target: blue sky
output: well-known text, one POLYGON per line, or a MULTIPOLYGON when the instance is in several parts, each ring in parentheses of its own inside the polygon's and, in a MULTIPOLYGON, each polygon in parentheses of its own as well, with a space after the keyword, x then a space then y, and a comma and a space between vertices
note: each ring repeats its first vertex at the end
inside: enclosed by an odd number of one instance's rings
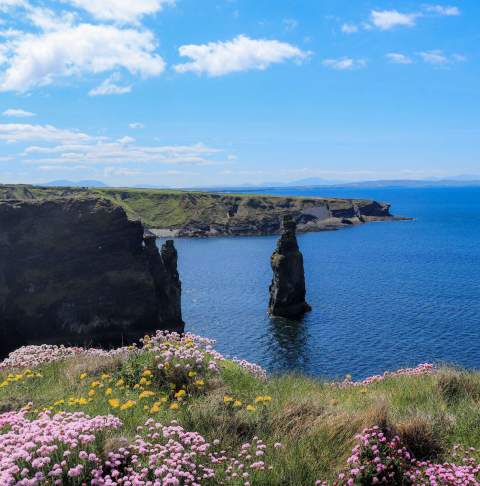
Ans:
POLYGON ((464 174, 480 175, 480 71, 479 67, 480 3, 476 0, 453 0, 448 3, 375 0, 62 0, 56 1, 0 0, 0 182, 40 183, 56 179, 98 179, 112 185, 154 184, 181 187, 203 185, 257 183, 318 177, 330 180, 443 177, 464 174))

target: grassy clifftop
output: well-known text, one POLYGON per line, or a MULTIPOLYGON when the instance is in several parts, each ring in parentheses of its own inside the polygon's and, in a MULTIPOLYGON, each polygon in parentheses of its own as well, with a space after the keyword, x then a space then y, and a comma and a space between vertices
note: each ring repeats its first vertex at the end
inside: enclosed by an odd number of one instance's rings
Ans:
POLYGON ((88 484, 171 484, 293 486, 323 484, 396 484, 476 485, 480 479, 479 455, 471 447, 480 448, 480 374, 447 368, 435 369, 428 365, 366 380, 360 383, 348 381, 336 384, 294 375, 266 377, 261 369, 250 363, 226 360, 211 349, 211 343, 198 337, 157 334, 138 348, 125 348, 110 352, 54 347, 24 348, 0 365, 0 441, 0 484, 19 484, 20 478, 45 478, 34 484, 88 484))
POLYGON ((299 223, 299 231, 313 231, 329 229, 376 220, 391 219, 389 205, 369 200, 360 200, 321 198, 284 197, 245 195, 231 195, 218 193, 163 190, 129 189, 46 188, 30 186, 0 185, 0 199, 40 199, 64 197, 79 197, 92 196, 106 198, 122 206, 130 218, 141 219, 148 228, 171 231, 182 236, 202 236, 250 234, 274 234, 280 229, 282 217, 287 214, 293 215, 299 223))

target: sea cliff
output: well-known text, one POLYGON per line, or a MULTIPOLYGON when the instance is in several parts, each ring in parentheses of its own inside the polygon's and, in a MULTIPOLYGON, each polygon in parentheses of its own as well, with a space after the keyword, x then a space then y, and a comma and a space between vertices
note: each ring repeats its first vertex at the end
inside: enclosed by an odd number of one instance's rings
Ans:
POLYGON ((48 188, 20 185, 0 185, 0 199, 43 200, 58 197, 79 197, 92 196, 105 198, 123 207, 130 218, 139 219, 156 235, 161 236, 202 237, 207 236, 267 235, 280 233, 283 217, 289 215, 297 222, 297 232, 333 230, 354 225, 375 221, 385 221, 396 219, 390 212, 390 204, 370 200, 350 199, 258 196, 203 192, 160 190, 125 189, 48 188))
POLYGON ((176 267, 177 261, 176 251, 171 243, 165 243, 160 253, 154 241, 144 239, 144 230, 140 221, 129 221, 123 208, 108 200, 90 197, 40 200, 0 200, 0 357, 18 346, 31 343, 117 344, 137 339, 147 330, 157 329, 182 330, 183 326, 180 303, 180 281, 176 267))

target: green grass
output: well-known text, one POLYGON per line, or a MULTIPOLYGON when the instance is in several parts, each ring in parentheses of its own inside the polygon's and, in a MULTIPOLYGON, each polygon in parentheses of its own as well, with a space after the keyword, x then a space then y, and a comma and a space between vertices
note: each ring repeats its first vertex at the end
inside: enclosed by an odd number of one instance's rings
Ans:
MULTIPOLYGON (((228 213, 233 206, 239 208, 239 220, 256 220, 283 215, 287 209, 298 210, 329 202, 333 202, 350 205, 350 200, 345 199, 288 197, 247 194, 230 194, 193 191, 151 189, 103 188, 41 187, 22 185, 0 185, 0 199, 17 199, 22 200, 35 199, 42 200, 61 197, 82 197, 91 196, 105 198, 123 207, 130 218, 139 219, 150 228, 167 229, 178 229, 190 223, 223 224, 228 223, 229 219, 228 213)), ((353 200, 357 204, 369 204, 367 200, 353 200)))
MULTIPOLYGON (((228 360, 222 366, 220 375, 207 383, 205 392, 189 398, 177 411, 164 407, 154 417, 165 425, 174 419, 187 429, 200 432, 209 440, 220 439, 225 446, 237 447, 257 436, 270 445, 280 441, 285 447, 267 459, 275 467, 266 475, 259 477, 255 484, 264 485, 313 485, 316 479, 333 480, 338 472, 342 469, 354 443, 354 436, 364 428, 375 425, 388 426, 397 431, 405 443, 418 457, 440 460, 448 459, 452 445, 458 444, 468 447, 480 447, 480 374, 451 368, 442 368, 433 375, 389 378, 384 381, 365 387, 338 388, 328 383, 298 375, 273 376, 264 381, 255 378, 228 360), (253 412, 247 412, 244 407, 236 411, 224 403, 225 394, 241 400, 243 404, 252 403, 258 395, 269 395, 273 399, 253 412)), ((111 374, 113 382, 120 378, 131 384, 138 380, 143 369, 153 364, 153 358, 147 352, 122 361, 116 357, 108 360, 78 358, 42 366, 36 369, 42 376, 21 381, 0 389, 0 411, 15 409, 32 401, 36 410, 52 406, 57 400, 85 396, 91 381, 100 378, 103 373, 111 374), (88 379, 79 380, 79 375, 84 372, 88 373, 88 379)), ((143 402, 126 411, 112 410, 103 394, 104 388, 98 390, 93 400, 85 405, 58 406, 54 409, 80 410, 91 415, 114 413, 124 421, 124 429, 106 435, 104 440, 114 440, 133 437, 137 426, 144 423, 152 414, 143 409, 143 402)), ((123 399, 137 398, 137 391, 131 390, 113 391, 123 399)), ((0 372, 0 383, 6 376, 6 372, 0 372)))

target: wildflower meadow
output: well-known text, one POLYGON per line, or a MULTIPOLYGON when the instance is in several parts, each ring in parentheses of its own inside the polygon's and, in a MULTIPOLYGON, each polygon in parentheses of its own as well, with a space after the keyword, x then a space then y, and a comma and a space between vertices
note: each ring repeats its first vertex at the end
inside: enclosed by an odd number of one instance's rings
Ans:
POLYGON ((11 353, 0 365, 0 485, 152 485, 309 485, 313 486, 386 484, 399 485, 480 485, 479 424, 480 378, 476 373, 425 364, 356 381, 349 376, 332 384, 295 375, 269 376, 261 367, 243 360, 228 359, 214 350, 214 341, 187 333, 183 335, 160 332, 143 338, 139 344, 108 351, 104 350, 55 346, 28 346, 11 353))

